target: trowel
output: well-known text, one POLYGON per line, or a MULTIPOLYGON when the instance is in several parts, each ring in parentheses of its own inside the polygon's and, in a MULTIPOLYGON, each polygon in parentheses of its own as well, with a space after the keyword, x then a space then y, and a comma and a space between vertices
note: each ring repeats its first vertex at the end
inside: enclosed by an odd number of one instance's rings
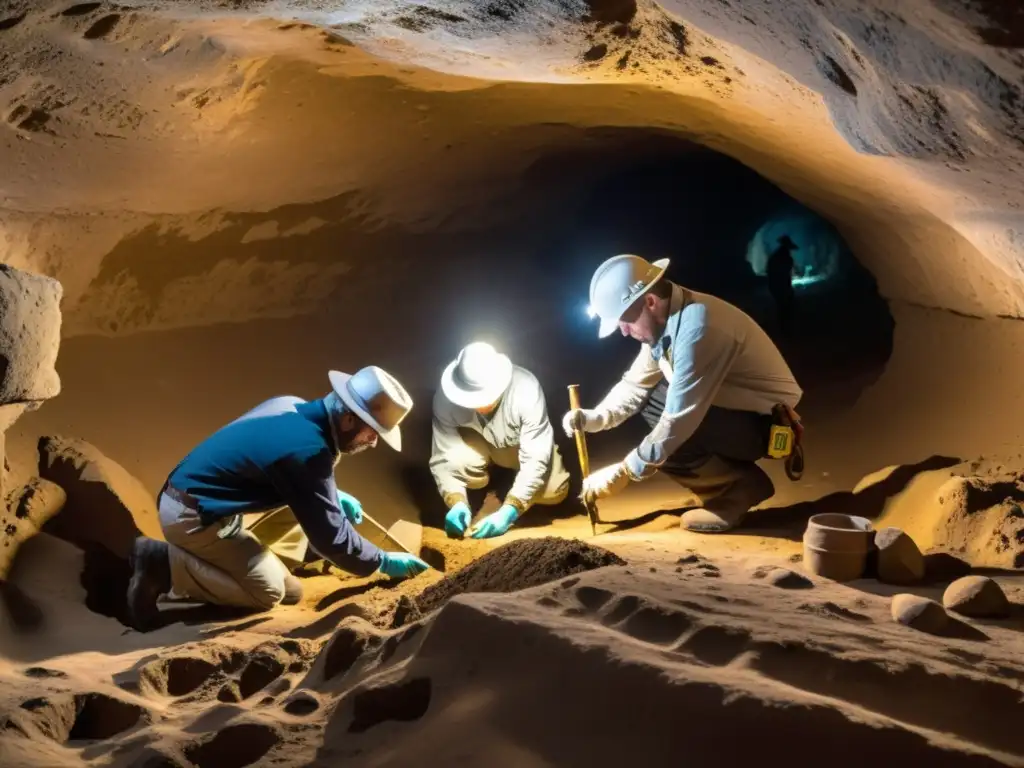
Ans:
POLYGON ((392 524, 390 528, 386 528, 363 510, 363 520, 369 522, 378 529, 401 549, 410 554, 419 557, 422 547, 423 529, 421 524, 400 519, 392 524))

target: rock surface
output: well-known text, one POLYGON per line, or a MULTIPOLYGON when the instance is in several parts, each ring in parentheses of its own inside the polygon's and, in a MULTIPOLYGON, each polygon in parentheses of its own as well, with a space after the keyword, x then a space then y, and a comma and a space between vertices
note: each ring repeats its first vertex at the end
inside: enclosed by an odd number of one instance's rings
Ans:
POLYGON ((127 558, 134 538, 141 533, 162 540, 154 496, 133 476, 94 446, 81 439, 56 436, 40 437, 38 445, 40 476, 61 486, 68 496, 64 510, 46 525, 47 532, 80 546, 101 545, 120 558, 127 558))
POLYGON ((42 402, 57 395, 60 390, 60 381, 55 366, 60 341, 61 319, 60 301, 64 292, 61 283, 51 278, 19 270, 5 264, 0 264, 0 464, 0 499, 5 496, 7 476, 5 433, 25 412, 39 407, 42 402))
POLYGON ((921 631, 931 633, 940 633, 948 627, 949 619, 942 606, 932 600, 912 594, 903 593, 893 597, 891 605, 892 617, 896 622, 921 631))
POLYGON ((61 511, 66 501, 66 493, 57 485, 41 478, 34 478, 25 485, 8 495, 4 509, 0 511, 0 581, 6 580, 14 563, 19 547, 41 529, 45 523, 61 511))
POLYGON ((7 265, 0 265, 0 404, 42 401, 56 396, 60 390, 60 381, 55 366, 60 341, 61 319, 60 302, 63 291, 61 284, 52 278, 21 271, 7 265))
POLYGON ((925 575, 925 561, 922 553, 912 538, 899 528, 889 527, 876 532, 875 543, 877 550, 877 577, 881 582, 897 585, 913 584, 921 581, 925 575))
POLYGON ((961 578, 949 585, 943 596, 943 604, 946 609, 971 617, 980 618, 1002 618, 1008 616, 1010 611, 1010 603, 999 584, 990 578, 982 576, 975 575, 961 578))

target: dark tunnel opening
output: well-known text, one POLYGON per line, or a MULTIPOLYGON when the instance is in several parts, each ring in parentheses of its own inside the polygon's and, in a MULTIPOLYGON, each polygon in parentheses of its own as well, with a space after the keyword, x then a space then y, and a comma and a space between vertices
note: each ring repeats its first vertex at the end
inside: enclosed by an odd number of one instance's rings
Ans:
MULTIPOLYGON (((859 263, 834 225, 741 163, 690 141, 662 136, 626 140, 644 142, 645 149, 634 163, 622 163, 590 187, 548 255, 559 264, 559 285, 573 286, 561 299, 567 309, 566 321, 580 328, 580 340, 595 357, 604 359, 601 376, 608 387, 614 382, 611 372, 620 370, 636 352, 632 340, 597 340, 594 324, 584 315, 589 274, 600 261, 616 253, 636 253, 650 259, 670 257, 669 278, 690 288, 724 298, 747 312, 767 331, 785 355, 805 391, 801 409, 804 414, 848 408, 881 373, 892 352, 894 321, 872 275, 859 263), (781 327, 779 309, 770 289, 766 263, 785 235, 795 244, 792 256, 793 319, 788 333, 781 327), (615 366, 606 362, 615 355, 615 366)), ((553 155, 544 161, 557 167, 562 158, 553 155)))

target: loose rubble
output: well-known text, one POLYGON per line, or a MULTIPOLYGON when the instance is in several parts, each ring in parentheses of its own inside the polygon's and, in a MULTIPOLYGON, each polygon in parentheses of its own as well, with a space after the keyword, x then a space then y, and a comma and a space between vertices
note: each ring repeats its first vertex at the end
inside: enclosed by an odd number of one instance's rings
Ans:
POLYGON ((896 585, 906 585, 920 582, 925 577, 925 561, 922 553, 912 538, 899 528, 889 527, 878 531, 875 536, 875 545, 877 549, 877 572, 879 581, 896 585))

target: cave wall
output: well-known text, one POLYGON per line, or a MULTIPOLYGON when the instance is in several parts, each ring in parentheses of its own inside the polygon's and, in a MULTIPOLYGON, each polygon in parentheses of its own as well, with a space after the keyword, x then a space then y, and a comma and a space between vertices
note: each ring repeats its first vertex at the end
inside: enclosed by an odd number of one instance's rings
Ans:
MULTIPOLYGON (((996 35, 979 4, 818 0, 793 5, 749 0, 601 4, 576 0, 442 4, 354 3, 327 13, 315 2, 274 3, 272 18, 266 3, 194 3, 187 18, 175 7, 135 1, 76 16, 17 0, 25 18, 1 31, 0 242, 7 264, 57 277, 64 286, 61 375, 69 383, 61 397, 24 422, 25 434, 70 428, 154 484, 195 440, 263 397, 284 392, 318 397, 325 367, 353 368, 370 359, 403 371, 422 407, 448 356, 473 337, 491 334, 561 395, 570 376, 597 398, 631 350, 621 345, 599 347, 578 313, 587 281, 574 284, 572 269, 607 256, 565 239, 566 227, 607 179, 692 144, 727 155, 833 223, 895 310, 898 338, 889 372, 862 397, 888 414, 852 463, 843 458, 848 422, 819 423, 815 471, 835 478, 855 467, 913 460, 939 443, 949 450, 1016 445, 1015 394, 1003 387, 989 398, 990 363, 950 366, 944 348, 915 341, 953 315, 1022 316, 1021 54, 996 35), (965 408, 966 432, 935 424, 918 432, 916 424, 953 395, 965 408), (102 35, 88 35, 98 17, 115 12, 119 21, 102 35), (912 409, 898 405, 908 386, 927 388, 912 409), (546 313, 523 312, 543 284, 546 313), (445 289, 422 290, 438 274, 445 289)), ((969 362, 997 324, 965 327, 956 348, 969 362)), ((1012 330, 1004 332, 999 350, 1014 349, 1012 330)), ((377 453, 373 462, 409 461, 377 453)))
POLYGON ((333 16, 297 3, 275 11, 332 28, 232 15, 182 18, 136 10, 126 14, 108 35, 82 43, 91 18, 32 12, 4 37, 23 61, 0 92, 11 107, 38 105, 49 117, 37 131, 17 124, 3 136, 2 158, 11 171, 0 210, 0 231, 8 263, 58 277, 65 286, 66 334, 119 333, 320 311, 347 286, 387 270, 455 251, 482 252, 499 236, 531 249, 580 203, 581 192, 613 167, 642 161, 642 142, 621 138, 623 129, 651 130, 728 154, 833 222, 889 298, 976 315, 1020 315, 1024 302, 1018 258, 1021 242, 1012 169, 1020 166, 1014 53, 980 43, 974 16, 950 15, 953 4, 814 2, 787 9, 768 3, 580 3, 507 4, 485 15, 472 3, 452 0, 443 16, 379 4, 333 16), (538 183, 532 173, 547 157, 577 147, 586 150, 578 167, 538 183))

